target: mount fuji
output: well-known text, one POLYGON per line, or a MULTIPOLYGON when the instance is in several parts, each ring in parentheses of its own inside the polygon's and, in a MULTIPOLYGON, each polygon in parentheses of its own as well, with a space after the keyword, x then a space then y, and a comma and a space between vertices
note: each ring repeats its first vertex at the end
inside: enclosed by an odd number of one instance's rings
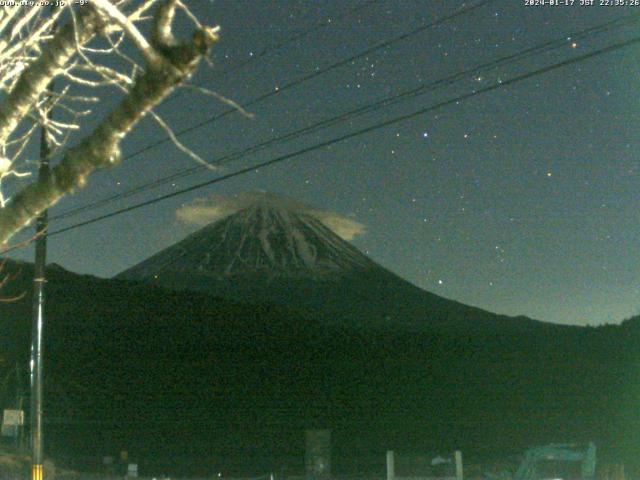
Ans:
POLYGON ((334 232, 316 211, 285 198, 270 196, 261 196, 229 214, 207 225, 186 238, 117 275, 116 279, 148 283, 179 290, 193 290, 248 303, 274 303, 321 310, 357 324, 401 326, 422 330, 441 326, 450 329, 457 326, 469 332, 487 322, 495 326, 496 321, 508 327, 540 323, 520 316, 515 323, 513 318, 497 315, 441 297, 418 288, 376 263, 334 232))

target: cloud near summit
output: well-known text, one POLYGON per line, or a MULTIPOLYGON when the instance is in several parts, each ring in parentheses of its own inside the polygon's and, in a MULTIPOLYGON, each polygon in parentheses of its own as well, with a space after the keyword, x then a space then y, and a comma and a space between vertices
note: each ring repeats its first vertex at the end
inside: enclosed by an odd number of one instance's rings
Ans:
POLYGON ((315 209, 292 198, 263 192, 248 192, 230 197, 215 195, 209 197, 197 199, 192 202, 181 207, 176 212, 176 216, 179 221, 192 225, 203 226, 227 217, 243 209, 256 204, 266 204, 288 209, 300 214, 305 214, 313 216, 323 223, 328 228, 345 240, 351 240, 356 236, 365 232, 364 225, 350 218, 335 212, 315 209))

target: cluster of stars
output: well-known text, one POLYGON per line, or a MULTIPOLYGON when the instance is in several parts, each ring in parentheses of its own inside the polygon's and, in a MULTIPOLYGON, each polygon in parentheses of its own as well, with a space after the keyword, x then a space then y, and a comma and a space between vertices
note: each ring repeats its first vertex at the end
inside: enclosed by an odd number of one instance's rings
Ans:
MULTIPOLYGON (((591 128, 572 110, 585 108, 585 92, 600 103, 592 106, 595 114, 623 97, 606 67, 587 63, 558 70, 558 75, 540 75, 524 83, 477 96, 472 100, 457 101, 435 112, 375 133, 347 146, 337 145, 322 151, 337 160, 332 184, 308 172, 294 178, 309 203, 322 207, 329 198, 353 198, 353 180, 348 176, 354 162, 363 162, 362 175, 374 185, 383 185, 384 194, 365 190, 355 195, 354 205, 339 205, 352 210, 374 235, 377 224, 397 230, 377 246, 364 249, 367 254, 387 255, 387 245, 401 245, 408 233, 416 237, 416 256, 425 266, 411 279, 463 302, 477 285, 495 290, 512 267, 522 260, 511 239, 531 234, 542 239, 547 232, 531 230, 530 212, 518 210, 533 201, 539 219, 562 216, 555 208, 567 196, 573 179, 559 159, 578 149, 584 160, 597 149, 603 135, 595 125, 586 142, 565 126, 578 123, 585 129, 591 128), (440 265, 435 267, 431 252, 457 266, 471 250, 484 263, 476 285, 440 265), (566 129, 569 133, 559 140, 552 129, 566 129), (536 162, 539 151, 545 162, 536 162), (463 283, 469 291, 457 291, 463 283)), ((589 44, 580 37, 567 35, 598 23, 571 18, 567 25, 532 9, 523 20, 521 9, 506 4, 498 9, 488 7, 479 15, 464 16, 388 48, 347 63, 326 82, 316 81, 303 84, 294 96, 282 91, 270 106, 275 114, 265 116, 272 134, 315 121, 314 108, 321 104, 320 120, 480 64, 516 53, 550 38, 563 40, 556 56, 493 70, 477 70, 462 83, 414 98, 389 115, 435 104, 460 92, 478 91, 553 60, 574 57, 589 44)), ((327 17, 328 11, 320 21, 334 24, 277 57, 275 61, 293 54, 286 66, 275 63, 271 72, 264 70, 268 89, 278 90, 287 82, 306 72, 316 71, 412 27, 399 20, 393 2, 376 10, 366 8, 349 18, 327 17), (337 42, 326 48, 321 35, 328 33, 348 37, 346 26, 355 27, 354 42, 337 42), (368 38, 357 25, 377 26, 368 38), (386 8, 389 18, 379 24, 375 23, 386 8)), ((590 215, 609 216, 618 206, 608 198, 589 202, 590 215)), ((246 42, 236 50, 240 59, 263 57, 262 50, 246 42)), ((345 121, 341 126, 354 129, 387 117, 370 115, 345 121)), ((631 155, 637 144, 628 143, 622 126, 614 153, 631 155)), ((585 192, 611 185, 591 177, 574 181, 585 192)), ((427 24, 433 17, 424 5, 412 20, 414 26, 422 14, 427 24)), ((611 242, 610 231, 599 231, 597 242, 611 242)), ((397 272, 405 277, 412 268, 399 262, 397 272)), ((629 123, 627 116, 612 117, 615 124, 629 123)), ((637 170, 627 164, 624 171, 637 176, 637 170)), ((519 289, 528 279, 517 279, 519 289)), ((295 17, 287 11, 283 19, 295 17)), ((469 267, 476 268, 475 257, 469 267)), ((482 307, 494 309, 490 302, 482 307)), ((249 99, 259 92, 252 90, 249 99)))

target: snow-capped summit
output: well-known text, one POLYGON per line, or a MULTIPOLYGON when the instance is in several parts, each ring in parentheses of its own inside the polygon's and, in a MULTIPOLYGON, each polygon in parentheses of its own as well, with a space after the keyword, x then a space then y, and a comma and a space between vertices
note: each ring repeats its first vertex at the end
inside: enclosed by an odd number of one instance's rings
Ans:
POLYGON ((270 201, 253 203, 230 215, 208 225, 176 244, 162 251, 119 275, 119 278, 138 279, 156 279, 162 276, 191 275, 222 279, 248 275, 269 278, 316 278, 344 274, 376 267, 375 263, 335 233, 313 214, 287 204, 270 201))

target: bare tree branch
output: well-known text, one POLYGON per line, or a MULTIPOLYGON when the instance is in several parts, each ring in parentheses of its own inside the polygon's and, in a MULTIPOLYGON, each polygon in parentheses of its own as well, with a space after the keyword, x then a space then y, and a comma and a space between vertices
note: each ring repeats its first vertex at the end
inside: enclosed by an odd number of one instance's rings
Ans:
POLYGON ((204 95, 210 96, 216 99, 222 103, 227 105, 239 111, 244 117, 251 119, 255 118, 255 114, 244 109, 241 105, 234 101, 216 92, 209 89, 193 85, 186 84, 182 86, 183 88, 193 90, 200 93, 204 95))
POLYGON ((137 28, 134 23, 128 18, 114 5, 108 0, 93 0, 94 5, 122 28, 131 39, 143 55, 147 64, 152 65, 158 64, 163 61, 144 36, 137 28))
POLYGON ((213 171, 218 169, 217 167, 209 163, 200 156, 185 145, 181 142, 168 124, 156 113, 152 110, 150 113, 154 119, 167 134, 176 147, 191 158, 202 165, 206 168, 213 171))
POLYGON ((101 18, 93 8, 85 8, 78 17, 78 23, 70 23, 63 27, 46 46, 38 59, 34 62, 23 72, 14 88, 3 102, 0 112, 0 144, 4 144, 23 118, 38 100, 49 84, 55 77, 63 71, 64 67, 76 52, 76 41, 86 43, 96 34, 101 23, 101 18))
MULTIPOLYGON (((52 170, 51 175, 27 186, 12 198, 0 211, 0 245, 44 210, 75 189, 84 186, 89 175, 97 169, 118 164, 120 157, 120 142, 143 116, 150 111, 192 74, 217 38, 217 28, 204 27, 196 29, 190 41, 178 42, 172 34, 172 23, 177 4, 177 0, 165 0, 158 8, 154 16, 153 31, 150 44, 135 42, 138 47, 149 45, 154 55, 144 55, 146 62, 143 73, 136 78, 127 95, 106 117, 96 129, 88 135, 76 146, 67 150, 62 159, 52 170)), ((72 57, 107 22, 108 26, 114 23, 128 34, 132 34, 131 25, 123 24, 118 10, 113 3, 106 0, 96 0, 96 10, 85 9, 75 22, 65 27, 51 40, 39 59, 26 69, 5 103, 0 113, 0 144, 5 142, 21 120, 36 103, 50 80, 59 74, 68 74, 64 67, 72 57), (97 12, 107 12, 103 19, 97 12)), ((103 75, 107 74, 107 69, 96 73, 103 75)))

